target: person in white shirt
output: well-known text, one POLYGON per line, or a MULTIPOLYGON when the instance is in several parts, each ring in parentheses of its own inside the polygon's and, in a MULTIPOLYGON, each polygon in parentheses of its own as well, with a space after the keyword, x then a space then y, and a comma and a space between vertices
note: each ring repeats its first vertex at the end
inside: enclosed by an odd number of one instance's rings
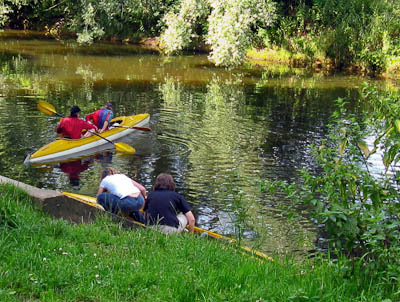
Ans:
POLYGON ((110 167, 106 167, 101 174, 101 182, 97 194, 97 202, 102 205, 106 211, 109 211, 115 214, 121 214, 132 218, 139 222, 144 223, 145 221, 144 215, 139 211, 143 207, 146 196, 146 189, 140 184, 125 175, 110 167))

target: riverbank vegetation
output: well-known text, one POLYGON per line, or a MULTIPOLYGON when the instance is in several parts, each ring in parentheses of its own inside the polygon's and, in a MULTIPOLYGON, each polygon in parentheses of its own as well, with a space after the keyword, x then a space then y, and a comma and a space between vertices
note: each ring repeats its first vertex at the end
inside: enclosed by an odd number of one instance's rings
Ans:
MULTIPOLYGON (((345 99, 338 99, 338 110, 333 114, 328 137, 321 145, 313 147, 316 160, 319 168, 315 171, 308 169, 301 170, 304 183, 271 182, 266 185, 273 195, 278 191, 284 191, 292 202, 292 205, 306 205, 310 207, 317 222, 327 234, 327 247, 330 251, 346 255, 352 262, 362 266, 364 270, 389 283, 399 284, 400 268, 400 221, 399 195, 400 173, 398 165, 400 158, 400 118, 400 96, 398 92, 379 92, 364 83, 359 107, 368 107, 361 119, 347 109, 348 104, 345 99)), ((296 212, 286 208, 289 216, 296 216, 296 212)))
POLYGON ((361 266, 354 266, 351 271, 346 260, 333 261, 317 258, 295 264, 289 260, 283 261, 260 261, 243 254, 220 242, 191 236, 167 236, 145 229, 125 230, 105 216, 99 218, 92 224, 71 225, 64 221, 52 219, 34 207, 31 198, 18 189, 9 185, 0 185, 0 301, 188 301, 375 301, 395 301, 400 293, 394 283, 377 280, 364 273, 361 266))
POLYGON ((144 38, 157 38, 160 47, 167 55, 190 49, 201 49, 209 51, 209 57, 216 65, 227 66, 236 66, 242 63, 247 55, 264 59, 279 59, 279 53, 286 53, 290 64, 377 74, 395 74, 399 71, 400 5, 397 1, 351 0, 293 0, 289 1, 273 0, 222 0, 217 1, 207 0, 195 1, 191 0, 149 1, 134 0, 126 1, 115 0, 99 1, 89 0, 67 1, 5 0, 0 5, 0 28, 46 30, 49 35, 61 39, 74 36, 80 43, 92 43, 97 40, 102 39, 136 42, 144 38), (260 49, 268 50, 263 52, 254 51, 260 49))

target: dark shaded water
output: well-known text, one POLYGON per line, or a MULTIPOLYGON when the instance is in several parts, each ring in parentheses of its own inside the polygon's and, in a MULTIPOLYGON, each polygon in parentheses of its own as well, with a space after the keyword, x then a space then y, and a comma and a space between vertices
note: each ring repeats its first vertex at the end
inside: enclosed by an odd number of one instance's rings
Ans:
POLYGON ((349 101, 356 100, 362 79, 356 77, 326 76, 280 66, 270 67, 246 67, 236 70, 218 69, 209 64, 206 57, 202 55, 165 58, 149 51, 129 46, 101 44, 89 47, 80 47, 75 44, 44 40, 16 39, 4 32, 0 37, 0 174, 37 186, 92 195, 96 194, 101 169, 108 164, 136 179, 150 190, 156 175, 161 172, 170 172, 176 180, 178 189, 193 206, 198 226, 233 237, 237 231, 238 211, 246 212, 248 225, 243 229, 247 243, 269 253, 301 253, 313 249, 317 234, 307 212, 302 213, 304 220, 290 223, 276 205, 283 201, 262 193, 257 184, 264 179, 298 180, 297 168, 314 167, 309 145, 319 143, 326 135, 326 125, 335 107, 334 99, 345 96, 349 101), (152 133, 145 132, 127 137, 124 141, 137 148, 134 156, 120 156, 113 149, 71 162, 28 168, 22 164, 26 156, 56 138, 55 129, 59 118, 46 116, 35 108, 41 99, 53 104, 58 112, 66 114, 72 105, 79 105, 86 115, 108 101, 113 102, 115 115, 129 115, 135 113, 150 113, 152 133))

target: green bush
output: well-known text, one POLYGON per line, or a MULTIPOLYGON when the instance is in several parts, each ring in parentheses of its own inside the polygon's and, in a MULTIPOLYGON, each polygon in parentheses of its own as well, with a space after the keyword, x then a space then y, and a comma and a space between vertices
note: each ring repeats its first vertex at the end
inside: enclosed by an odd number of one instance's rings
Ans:
POLYGON ((378 73, 386 68, 388 59, 392 56, 397 56, 399 52, 400 22, 400 4, 394 1, 336 0, 332 1, 321 0, 302 1, 278 1, 278 13, 281 17, 277 19, 277 25, 271 28, 259 32, 267 47, 276 46, 285 48, 293 53, 302 53, 311 58, 322 54, 340 69, 350 66, 357 66, 367 72, 378 73))
POLYGON ((78 41, 82 43, 92 43, 95 39, 116 37, 121 39, 127 37, 137 36, 140 33, 148 35, 156 35, 160 30, 159 23, 164 14, 173 4, 175 0, 164 1, 160 0, 147 1, 137 0, 130 0, 126 1, 116 0, 104 0, 98 1, 90 0, 68 1, 62 1, 48 0, 44 1, 32 0, 5 0, 0 6, 0 26, 8 26, 14 28, 43 29, 46 25, 49 30, 56 27, 58 31, 67 29, 71 32, 77 34, 78 41))
POLYGON ((400 274, 400 224, 399 220, 400 210, 400 171, 397 166, 400 159, 400 95, 381 95, 365 85, 361 102, 368 103, 371 108, 364 118, 358 118, 346 110, 346 101, 338 99, 339 109, 333 116, 329 137, 322 145, 314 147, 315 157, 320 167, 318 173, 304 169, 301 173, 304 180, 303 184, 288 184, 281 182, 270 184, 271 193, 278 188, 285 191, 295 204, 304 203, 311 207, 317 222, 322 225, 329 236, 330 247, 339 253, 345 253, 356 262, 362 263, 362 269, 385 280, 397 282, 400 274))

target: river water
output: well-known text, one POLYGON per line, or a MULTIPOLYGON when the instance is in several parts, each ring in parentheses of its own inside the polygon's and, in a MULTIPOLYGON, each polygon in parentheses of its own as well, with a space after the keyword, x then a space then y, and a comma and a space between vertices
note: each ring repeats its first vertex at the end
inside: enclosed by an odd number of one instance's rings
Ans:
POLYGON ((326 126, 335 107, 335 99, 342 97, 355 104, 363 78, 339 75, 328 75, 280 66, 245 66, 239 69, 229 70, 214 67, 204 55, 186 55, 169 58, 152 51, 132 46, 100 43, 93 46, 79 46, 75 43, 41 39, 31 33, 15 32, 2 32, 0 38, 0 174, 35 186, 92 195, 97 193, 100 172, 104 166, 112 166, 140 182, 150 191, 156 176, 161 172, 171 172, 177 184, 177 190, 193 206, 197 226, 232 237, 242 233, 247 244, 270 254, 303 254, 315 249, 319 234, 306 209, 298 209, 301 219, 291 222, 279 209, 279 203, 286 202, 281 198, 270 196, 260 190, 260 182, 267 180, 299 181, 297 169, 315 166, 310 150, 310 145, 319 143, 327 134, 326 126), (69 162, 27 167, 23 163, 26 156, 57 137, 55 129, 60 118, 45 115, 37 110, 37 103, 42 100, 53 104, 58 112, 67 115, 71 105, 79 105, 85 115, 107 102, 113 102, 115 116, 149 112, 151 132, 143 132, 129 136, 124 141, 136 148, 136 154, 127 156, 117 154, 110 144, 109 150, 69 162))

